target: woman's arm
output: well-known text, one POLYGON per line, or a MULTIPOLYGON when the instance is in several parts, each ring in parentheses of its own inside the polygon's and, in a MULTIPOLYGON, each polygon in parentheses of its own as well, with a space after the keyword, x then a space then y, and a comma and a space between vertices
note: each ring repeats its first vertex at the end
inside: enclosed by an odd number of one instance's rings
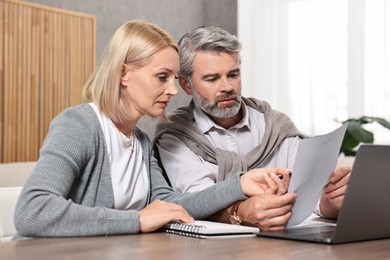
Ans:
POLYGON ((139 231, 139 217, 137 211, 122 211, 111 209, 113 202, 113 195, 110 174, 110 167, 103 136, 99 136, 100 125, 92 109, 87 104, 76 108, 67 110, 54 119, 51 125, 47 136, 40 152, 40 158, 30 177, 25 184, 17 205, 15 213, 15 226, 19 234, 24 236, 39 237, 85 236, 136 233, 139 231))

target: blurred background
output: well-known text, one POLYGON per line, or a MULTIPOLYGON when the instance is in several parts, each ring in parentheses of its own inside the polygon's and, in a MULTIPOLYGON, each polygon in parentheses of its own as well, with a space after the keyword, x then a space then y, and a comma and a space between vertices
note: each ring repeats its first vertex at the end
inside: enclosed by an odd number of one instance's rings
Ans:
MULTIPOLYGON (((158 24, 169 32, 177 41, 185 33, 194 28, 203 25, 218 26, 238 36, 243 43, 242 62, 242 83, 243 95, 266 100, 276 109, 285 113, 293 119, 299 129, 309 136, 324 134, 336 128, 343 120, 365 116, 379 117, 390 121, 390 2, 385 0, 179 0, 113 0, 109 1, 97 0, 29 0, 24 2, 33 3, 91 15, 96 18, 96 62, 98 62, 105 46, 117 28, 126 21, 132 19, 141 19, 158 24)), ((367 125, 367 129, 375 133, 375 143, 390 144, 390 131, 377 123, 367 125)), ((178 87, 180 94, 172 99, 167 111, 188 103, 189 97, 178 87)), ((140 121, 139 126, 153 138, 155 122, 148 117, 140 121)))

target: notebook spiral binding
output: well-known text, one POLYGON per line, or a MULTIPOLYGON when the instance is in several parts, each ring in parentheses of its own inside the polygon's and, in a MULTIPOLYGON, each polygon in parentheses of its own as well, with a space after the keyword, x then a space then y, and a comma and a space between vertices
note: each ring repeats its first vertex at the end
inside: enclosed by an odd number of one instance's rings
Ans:
POLYGON ((192 237, 200 238, 202 236, 198 233, 201 231, 205 229, 206 229, 206 227, 201 225, 192 225, 180 223, 170 223, 166 225, 165 232, 171 233, 174 234, 181 235, 185 236, 192 237))

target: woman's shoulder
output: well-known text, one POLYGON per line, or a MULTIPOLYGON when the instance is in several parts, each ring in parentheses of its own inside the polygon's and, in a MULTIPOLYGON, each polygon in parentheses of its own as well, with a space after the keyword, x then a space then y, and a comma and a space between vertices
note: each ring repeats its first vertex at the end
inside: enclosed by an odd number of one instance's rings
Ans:
POLYGON ((64 110, 59 114, 55 117, 53 121, 57 122, 61 122, 63 121, 68 123, 70 122, 77 123, 84 126, 91 125, 98 123, 98 119, 93 109, 89 104, 84 103, 75 106, 69 107, 64 110))
POLYGON ((93 136, 99 136, 100 123, 92 107, 88 104, 81 104, 71 107, 67 108, 55 117, 52 121, 49 128, 49 132, 61 132, 62 134, 78 140, 84 139, 89 140, 93 136))
POLYGON ((93 109, 90 105, 86 103, 84 103, 70 107, 67 108, 58 115, 58 116, 67 117, 83 117, 87 119, 92 117, 90 116, 95 113, 93 109))

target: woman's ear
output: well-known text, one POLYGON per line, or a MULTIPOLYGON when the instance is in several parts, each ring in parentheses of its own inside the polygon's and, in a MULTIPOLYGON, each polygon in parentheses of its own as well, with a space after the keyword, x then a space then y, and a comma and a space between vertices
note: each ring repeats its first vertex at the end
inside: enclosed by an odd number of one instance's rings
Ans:
POLYGON ((121 85, 125 87, 129 86, 128 85, 129 71, 129 70, 128 66, 125 64, 123 64, 121 75, 121 85))
POLYGON ((192 91, 191 86, 189 82, 186 77, 183 76, 179 76, 178 79, 179 83, 182 88, 188 95, 192 95, 192 91))

